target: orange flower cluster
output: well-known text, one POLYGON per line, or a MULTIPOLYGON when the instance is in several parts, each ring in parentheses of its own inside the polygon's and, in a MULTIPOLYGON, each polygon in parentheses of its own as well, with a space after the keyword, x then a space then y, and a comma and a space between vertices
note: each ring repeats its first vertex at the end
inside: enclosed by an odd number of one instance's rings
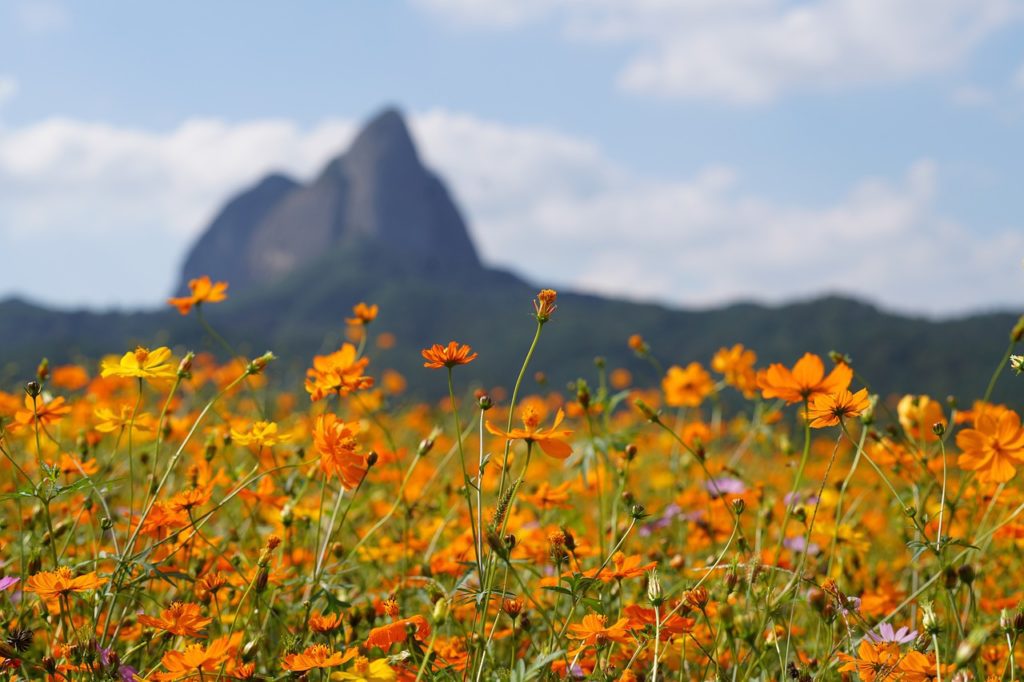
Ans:
POLYGON ((356 347, 346 342, 339 350, 327 355, 313 357, 313 367, 307 371, 305 387, 313 401, 318 401, 330 395, 344 396, 353 392, 370 388, 374 385, 374 379, 364 374, 370 359, 358 356, 356 347))

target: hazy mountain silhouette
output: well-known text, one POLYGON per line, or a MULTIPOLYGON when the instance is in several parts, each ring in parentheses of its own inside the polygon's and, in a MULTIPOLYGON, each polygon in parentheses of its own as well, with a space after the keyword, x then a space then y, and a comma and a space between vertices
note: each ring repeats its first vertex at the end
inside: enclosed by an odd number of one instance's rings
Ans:
MULTIPOLYGON (((274 173, 230 199, 188 252, 176 292, 184 293, 189 279, 204 274, 230 283, 229 301, 208 308, 206 317, 245 354, 271 349, 282 358, 273 374, 293 389, 313 354, 338 347, 350 307, 360 300, 379 303, 382 311, 372 330, 393 332, 399 343, 392 349, 373 349, 373 370, 391 366, 405 373, 414 391, 444 390, 437 377, 422 369, 419 348, 452 339, 472 344, 481 354, 469 373, 486 385, 511 384, 533 332, 531 300, 539 286, 481 263, 462 215, 441 180, 423 165, 401 114, 390 108, 371 119, 348 148, 307 185, 274 173)), ((856 369, 880 392, 927 392, 939 397, 956 392, 965 400, 981 395, 1017 318, 1008 314, 985 314, 940 321, 891 314, 853 299, 830 297, 773 307, 741 303, 712 310, 686 311, 562 291, 555 320, 546 326, 534 367, 545 372, 553 384, 594 374, 593 356, 606 356, 611 366, 624 366, 646 374, 645 384, 657 380, 649 366, 633 357, 625 342, 630 333, 644 334, 664 362, 707 361, 720 346, 740 342, 758 351, 762 362, 791 362, 807 350, 823 354, 833 349, 852 354, 856 369)), ((183 318, 160 301, 148 312, 53 311, 12 298, 0 304, 0 387, 30 376, 38 359, 95 361, 99 356, 141 344, 219 351, 192 317, 183 318)), ((1002 380, 997 396, 1021 396, 1021 382, 1002 380)))

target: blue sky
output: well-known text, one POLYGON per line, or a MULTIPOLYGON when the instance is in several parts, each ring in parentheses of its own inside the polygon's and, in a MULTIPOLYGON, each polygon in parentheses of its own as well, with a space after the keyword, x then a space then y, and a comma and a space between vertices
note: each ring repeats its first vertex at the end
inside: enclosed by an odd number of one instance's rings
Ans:
POLYGON ((11 0, 0 5, 0 296, 16 294, 49 304, 135 307, 156 304, 167 294, 188 245, 226 197, 274 168, 308 179, 347 143, 359 122, 387 103, 404 108, 426 161, 448 179, 486 260, 523 272, 540 283, 703 307, 742 298, 778 302, 834 290, 854 294, 894 309, 944 314, 983 308, 1020 306, 1024 275, 1024 200, 1018 187, 1024 164, 1024 3, 1019 0, 559 0, 383 0, 376 2, 182 2, 171 4, 52 0, 11 0))

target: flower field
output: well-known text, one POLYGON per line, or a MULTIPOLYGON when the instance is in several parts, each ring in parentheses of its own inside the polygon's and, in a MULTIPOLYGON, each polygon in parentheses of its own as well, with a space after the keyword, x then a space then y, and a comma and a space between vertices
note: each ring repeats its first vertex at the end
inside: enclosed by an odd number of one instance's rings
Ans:
POLYGON ((347 338, 331 353, 311 358, 304 385, 287 387, 274 380, 274 355, 242 359, 201 314, 227 297, 227 284, 203 277, 171 305, 203 325, 222 350, 218 357, 170 347, 118 348, 96 365, 41 365, 23 387, 0 393, 0 675, 9 680, 562 680, 1019 680, 1023 590, 1024 498, 1015 475, 1024 462, 1024 428, 1014 407, 987 401, 997 381, 1013 381, 1024 324, 1009 331, 1007 355, 993 358, 988 394, 960 405, 935 395, 877 396, 849 356, 807 354, 788 365, 736 344, 706 358, 683 358, 638 335, 622 339, 646 364, 645 379, 601 361, 572 387, 551 387, 535 380, 534 352, 559 317, 557 294, 544 289, 531 304, 535 335, 503 387, 475 384, 472 363, 488 349, 445 340, 422 350, 423 368, 444 398, 424 404, 407 396, 405 378, 374 362, 374 350, 392 341, 374 330, 377 306, 360 303, 338 329, 347 338))

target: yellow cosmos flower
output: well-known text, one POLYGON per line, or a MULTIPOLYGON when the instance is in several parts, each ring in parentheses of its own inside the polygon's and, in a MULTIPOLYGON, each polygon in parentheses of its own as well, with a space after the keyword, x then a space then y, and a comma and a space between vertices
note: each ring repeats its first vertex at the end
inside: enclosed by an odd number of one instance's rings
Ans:
POLYGON ((240 431, 236 429, 231 429, 231 436, 234 443, 241 445, 253 445, 259 448, 266 447, 272 447, 289 439, 292 435, 288 434, 278 433, 278 426, 275 422, 255 421, 249 431, 240 431))
POLYGON ((114 377, 136 378, 159 382, 173 379, 177 373, 177 368, 173 360, 171 350, 165 346, 152 350, 140 346, 136 348, 134 352, 127 352, 118 360, 109 357, 102 362, 101 377, 114 377))

